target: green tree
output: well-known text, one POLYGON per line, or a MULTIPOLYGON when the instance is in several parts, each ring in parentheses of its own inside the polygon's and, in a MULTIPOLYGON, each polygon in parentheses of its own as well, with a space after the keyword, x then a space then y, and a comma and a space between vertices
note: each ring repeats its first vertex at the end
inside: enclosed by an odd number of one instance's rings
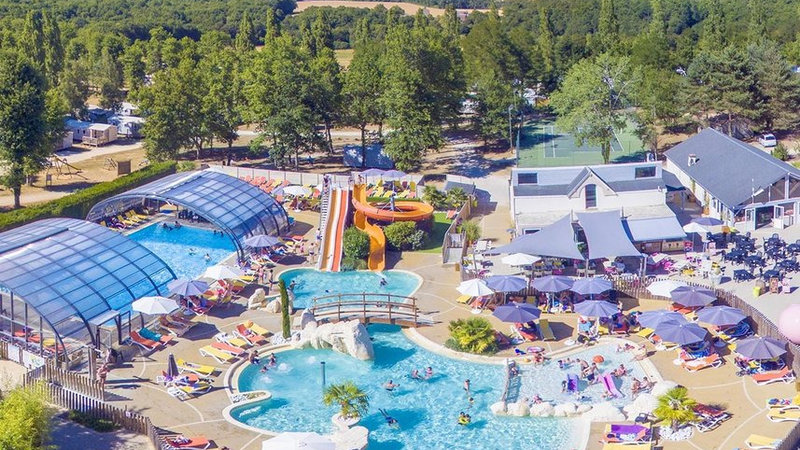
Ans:
POLYGON ((477 241, 480 237, 482 232, 480 226, 478 222, 474 220, 469 220, 462 222, 458 228, 460 232, 465 233, 465 237, 468 243, 473 243, 477 241))
POLYGON ((755 89, 755 96, 757 100, 755 119, 763 130, 786 130, 794 128, 798 124, 800 107, 800 78, 792 71, 790 66, 781 53, 779 46, 773 42, 761 39, 759 42, 750 44, 747 48, 747 56, 753 75, 754 82, 750 89, 755 89))
POLYGON ((333 153, 333 143, 331 131, 333 127, 341 118, 342 84, 339 64, 332 48, 324 47, 317 50, 317 54, 311 61, 310 67, 311 71, 312 89, 311 93, 315 111, 320 117, 324 125, 324 146, 329 155, 333 153))
POLYGON ((285 282, 283 279, 279 279, 278 284, 281 301, 282 325, 282 334, 284 339, 289 339, 291 336, 291 319, 289 305, 289 297, 285 282))
POLYGON ((497 349, 495 331, 490 322, 484 318, 480 317, 472 317, 467 319, 458 319, 450 322, 448 326, 450 337, 449 344, 458 350, 472 353, 481 354, 494 353, 497 349))
POLYGON ((43 15, 40 10, 30 10, 25 19, 19 40, 20 51, 29 59, 36 69, 43 72, 45 68, 45 59, 46 57, 43 15))
POLYGON ((362 417, 367 413, 369 406, 369 395, 351 381, 343 381, 345 382, 333 384, 326 386, 323 395, 323 402, 326 406, 337 405, 340 409, 339 414, 344 418, 358 418, 362 417))
POLYGON ((343 114, 345 123, 359 128, 362 157, 362 167, 366 167, 367 137, 367 128, 369 124, 377 124, 381 126, 386 117, 381 99, 384 89, 384 74, 382 64, 382 46, 378 41, 367 40, 359 43, 354 52, 353 58, 347 70, 343 73, 342 94, 341 104, 344 109, 343 114))
POLYGON ((436 210, 440 210, 446 207, 447 199, 447 195, 443 192, 437 189, 437 187, 433 185, 426 185, 424 188, 422 197, 424 201, 434 207, 436 210))
POLYGON ((45 11, 42 18, 42 28, 44 51, 44 64, 43 66, 45 79, 50 87, 58 85, 59 80, 59 76, 63 69, 65 56, 65 52, 58 23, 53 16, 49 12, 45 11))
POLYGON ((0 421, 3 425, 0 429, 0 448, 19 450, 35 450, 45 448, 48 441, 52 418, 55 414, 55 410, 48 404, 49 398, 43 385, 38 384, 26 387, 19 387, 4 393, 0 405, 0 421))
POLYGON ((654 415, 660 420, 670 422, 670 427, 674 430, 681 424, 687 423, 696 420, 696 415, 693 408, 696 406, 696 401, 688 397, 688 390, 684 387, 677 387, 669 390, 665 395, 658 397, 658 405, 654 411, 654 415))
POLYGON ((545 7, 539 7, 539 26, 537 42, 537 49, 541 55, 543 80, 549 88, 553 85, 555 78, 555 40, 550 19, 549 12, 545 7))
POLYGON ((345 256, 360 259, 364 259, 370 254, 370 240, 369 236, 366 232, 362 231, 354 226, 351 226, 344 231, 343 236, 343 243, 342 247, 345 256))
POLYGON ((109 48, 103 48, 96 70, 97 85, 99 86, 100 102, 100 106, 107 109, 116 110, 124 99, 122 67, 116 55, 113 54, 109 48))
POLYGON ((763 0, 748 0, 747 9, 749 13, 748 36, 748 42, 757 42, 766 38, 767 34, 766 20, 769 16, 765 10, 765 5, 763 0))
POLYGON ((619 33, 619 22, 615 8, 614 0, 601 0, 596 41, 596 52, 600 53, 612 51, 618 44, 620 38, 619 33))
POLYGON ((447 202, 451 207, 455 209, 459 209, 465 204, 468 199, 468 195, 466 193, 463 189, 459 187, 451 188, 447 193, 447 202))
POLYGON ((265 29, 264 44, 268 45, 278 37, 281 33, 280 28, 280 22, 277 17, 275 13, 275 8, 269 7, 266 12, 265 23, 265 29))
POLYGON ((77 59, 71 59, 66 61, 64 70, 61 77, 61 81, 58 87, 66 103, 69 114, 77 118, 85 118, 87 112, 86 103, 90 95, 89 74, 87 64, 82 57, 77 59))
POLYGON ((0 54, 0 159, 5 169, 0 176, 0 183, 12 190, 15 208, 20 207, 21 187, 25 181, 25 176, 33 171, 33 168, 42 168, 53 149, 48 124, 45 86, 46 82, 41 74, 27 58, 20 58, 16 53, 4 52, 0 54))
POLYGON ((698 44, 700 50, 705 51, 714 51, 723 48, 727 43, 727 37, 725 17, 721 0, 708 0, 707 5, 708 13, 703 22, 701 39, 698 44))
POLYGON ((641 77, 639 71, 631 67, 629 57, 614 57, 607 54, 603 54, 597 57, 580 61, 571 67, 561 86, 551 97, 551 104, 558 114, 557 125, 573 134, 577 143, 582 145, 587 143, 601 147, 602 156, 605 163, 610 161, 611 140, 616 130, 622 129, 625 125, 625 110, 631 103, 641 77))
POLYGON ((127 47, 119 59, 122 67, 123 77, 124 80, 133 91, 139 88, 144 84, 146 74, 145 49, 144 41, 135 41, 131 46, 127 47))
POLYGON ((255 29, 253 23, 246 11, 242 15, 237 33, 234 42, 235 49, 240 52, 246 52, 252 50, 256 41, 255 29))
POLYGON ((219 49, 208 55, 201 61, 199 71, 205 78, 206 93, 203 97, 203 107, 202 116, 212 137, 226 144, 225 161, 229 166, 232 158, 232 147, 238 136, 238 128, 243 122, 243 111, 245 107, 244 87, 239 58, 229 46, 219 49))
POLYGON ((683 106, 676 93, 683 89, 683 81, 682 77, 670 70, 663 70, 649 67, 644 69, 642 79, 636 94, 636 102, 639 106, 636 110, 637 133, 640 138, 653 152, 658 153, 659 147, 660 129, 666 126, 674 125, 679 117, 683 114, 683 106))

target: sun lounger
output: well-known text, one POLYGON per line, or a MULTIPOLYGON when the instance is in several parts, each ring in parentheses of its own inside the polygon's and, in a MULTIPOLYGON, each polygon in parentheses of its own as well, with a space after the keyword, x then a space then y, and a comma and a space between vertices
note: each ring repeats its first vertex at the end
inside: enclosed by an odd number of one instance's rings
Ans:
POLYGON ((526 341, 535 341, 539 338, 532 332, 532 330, 525 330, 521 324, 515 324, 514 327, 519 335, 526 341))
POLYGON ((783 369, 777 371, 773 371, 753 374, 751 377, 757 385, 763 385, 770 384, 774 382, 782 382, 787 383, 795 381, 795 377, 791 369, 785 366, 783 369))
POLYGON ((184 385, 197 383, 201 381, 201 379, 199 375, 192 373, 182 374, 176 377, 171 377, 163 370, 161 375, 156 376, 156 382, 163 385, 168 386, 175 384, 178 385, 184 385))
POLYGON ((511 340, 506 336, 502 333, 498 331, 495 331, 496 341, 500 346, 506 346, 511 345, 511 340))
POLYGON ((248 341, 252 345, 262 345, 267 343, 267 339, 264 337, 247 328, 243 324, 239 324, 233 332, 237 336, 248 341))
POLYGON ((717 420, 710 418, 702 418, 698 421, 691 424, 700 432, 703 433, 714 430, 721 424, 722 420, 717 420))
POLYGON ((540 319, 538 324, 539 332, 541 336, 543 341, 556 340, 551 328, 547 319, 540 319))
POLYGON ((607 424, 605 430, 602 442, 611 443, 633 443, 651 441, 650 428, 639 424, 629 425, 607 424))
POLYGON ((460 295, 456 300, 456 302, 461 304, 465 304, 469 303, 472 298, 472 296, 466 295, 460 295))
POLYGON ((713 353, 706 357, 696 359, 688 361, 684 361, 680 364, 684 369, 690 372, 695 372, 702 369, 710 367, 717 367, 721 366, 724 362, 722 358, 721 359, 717 353, 713 353))
POLYGON ((242 349, 249 347, 250 345, 248 341, 240 337, 235 336, 224 332, 215 335, 215 339, 220 342, 242 349))
POLYGON ((652 442, 644 442, 642 443, 605 443, 602 448, 604 450, 647 450, 652 449, 652 442))
POLYGON ((160 329, 175 336, 180 336, 184 334, 190 327, 185 324, 177 322, 173 322, 168 319, 167 316, 161 316, 159 319, 159 325, 160 329))
POLYGON ((251 321, 246 321, 243 325, 247 328, 259 335, 266 337, 270 334, 269 330, 266 329, 251 321))
POLYGON ((147 328, 140 328, 139 333, 143 338, 159 342, 163 344, 167 344, 173 340, 173 336, 167 335, 163 335, 152 331, 147 328))
POLYGON ((789 421, 796 422, 800 421, 800 409, 789 409, 778 407, 773 407, 768 410, 767 418, 773 422, 784 422, 789 421))
POLYGON ((176 363, 180 372, 188 372, 193 373, 207 377, 212 375, 216 370, 216 368, 212 366, 193 363, 184 360, 180 358, 176 360, 176 363))
POLYGON ((215 341, 210 344, 213 348, 229 354, 233 356, 240 356, 245 351, 238 347, 219 341, 215 341))
POLYGON ((755 434, 751 434, 746 440, 745 443, 750 449, 761 450, 776 449, 782 440, 755 434))
POLYGON ((214 358, 217 362, 221 363, 225 363, 233 361, 235 357, 229 353, 224 352, 215 348, 211 345, 207 345, 199 349, 200 354, 203 356, 210 357, 214 358))
POLYGON ((133 343, 137 345, 146 351, 157 350, 161 345, 161 343, 150 339, 147 339, 140 335, 140 333, 133 329, 130 333, 130 337, 133 343))
POLYGON ((636 333, 635 332, 636 335, 645 339, 648 339, 654 332, 654 330, 650 328, 643 328, 636 333))
POLYGON ((175 385, 167 387, 167 392, 172 396, 183 400, 187 398, 208 392, 212 387, 210 383, 204 382, 199 382, 189 385, 175 385))
POLYGON ((200 450, 210 448, 210 441, 202 436, 186 438, 175 436, 177 437, 171 437, 165 438, 165 442, 172 448, 178 449, 195 450, 200 450), (183 438, 187 441, 185 442, 179 438, 183 438))

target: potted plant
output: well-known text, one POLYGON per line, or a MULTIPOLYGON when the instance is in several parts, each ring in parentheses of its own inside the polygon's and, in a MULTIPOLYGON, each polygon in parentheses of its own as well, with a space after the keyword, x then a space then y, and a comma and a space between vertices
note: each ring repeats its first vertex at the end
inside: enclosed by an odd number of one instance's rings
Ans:
POLYGON ((355 425, 367 411, 369 406, 369 397, 367 393, 362 390, 351 381, 347 381, 337 384, 332 384, 326 387, 323 394, 323 402, 326 406, 339 405, 340 411, 334 416, 333 421, 338 424, 342 423, 349 427, 355 425))
POLYGON ((696 405, 696 401, 688 396, 686 387, 677 387, 669 390, 666 394, 658 397, 658 405, 653 414, 661 421, 666 421, 670 423, 670 427, 673 432, 677 431, 681 425, 696 420, 696 414, 693 409, 696 405))

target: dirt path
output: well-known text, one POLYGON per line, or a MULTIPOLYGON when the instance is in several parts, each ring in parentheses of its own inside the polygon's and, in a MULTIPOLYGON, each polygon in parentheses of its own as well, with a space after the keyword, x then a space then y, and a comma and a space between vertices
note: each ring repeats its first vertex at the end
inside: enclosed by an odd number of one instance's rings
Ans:
MULTIPOLYGON (((389 9, 396 6, 402 9, 408 15, 414 15, 419 9, 423 9, 433 16, 436 17, 443 15, 445 10, 441 8, 429 7, 412 3, 400 2, 361 1, 332 0, 302 0, 297 2, 297 6, 294 12, 301 12, 312 7, 322 7, 326 6, 333 7, 367 8, 371 9, 381 5, 389 9)), ((457 11, 468 14, 478 9, 458 9, 457 11)), ((489 10, 477 10, 485 12, 489 10)))

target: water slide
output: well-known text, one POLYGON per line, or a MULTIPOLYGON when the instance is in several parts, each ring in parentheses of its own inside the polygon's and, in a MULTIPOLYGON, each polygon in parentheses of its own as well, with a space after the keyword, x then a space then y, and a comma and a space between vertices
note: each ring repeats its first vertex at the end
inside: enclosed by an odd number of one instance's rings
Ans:
POLYGON ((353 204, 356 209, 354 213, 354 225, 359 229, 367 233, 370 238, 370 252, 368 260, 368 270, 381 271, 385 269, 385 251, 386 241, 385 236, 381 228, 368 222, 366 215, 355 205, 366 201, 366 197, 364 189, 364 185, 355 185, 353 192, 353 204))
POLYGON ((608 373, 600 377, 607 392, 616 398, 621 398, 623 396, 616 386, 613 378, 612 374, 608 373))
POLYGON ((330 198, 327 217, 324 226, 324 231, 323 242, 318 263, 318 269, 322 270, 335 271, 339 271, 342 255, 342 240, 349 209, 349 189, 332 188, 330 192, 330 198))
POLYGON ((394 202, 394 210, 390 209, 389 202, 375 206, 367 202, 367 195, 363 185, 354 185, 354 197, 353 204, 356 210, 361 212, 368 218, 375 220, 384 222, 407 221, 421 221, 430 218, 433 214, 433 207, 427 203, 415 201, 405 201, 399 200, 394 202))

